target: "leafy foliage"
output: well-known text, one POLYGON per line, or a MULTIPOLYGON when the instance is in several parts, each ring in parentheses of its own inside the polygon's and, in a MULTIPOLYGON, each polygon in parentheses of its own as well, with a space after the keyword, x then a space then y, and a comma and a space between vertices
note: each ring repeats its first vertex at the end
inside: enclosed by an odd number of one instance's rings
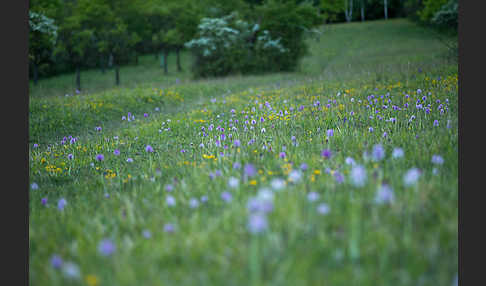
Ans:
MULTIPOLYGON (((58 27, 54 24, 54 20, 40 13, 29 11, 29 60, 35 70, 35 78, 37 76, 39 65, 43 63, 48 63, 51 61, 52 51, 57 40, 57 35, 58 27)), ((37 78, 33 79, 37 81, 37 78)))
POLYGON ((245 73, 267 71, 274 69, 277 65, 276 60, 280 59, 288 55, 288 50, 281 42, 280 38, 273 38, 268 30, 260 30, 259 24, 251 24, 239 19, 237 12, 220 18, 203 18, 198 27, 198 37, 186 43, 186 47, 190 48, 194 52, 195 59, 193 70, 196 77, 215 76, 221 76, 236 73, 245 73))
POLYGON ((434 25, 441 29, 449 29, 457 32, 458 24, 458 0, 450 0, 447 4, 443 5, 434 15, 431 21, 434 25))

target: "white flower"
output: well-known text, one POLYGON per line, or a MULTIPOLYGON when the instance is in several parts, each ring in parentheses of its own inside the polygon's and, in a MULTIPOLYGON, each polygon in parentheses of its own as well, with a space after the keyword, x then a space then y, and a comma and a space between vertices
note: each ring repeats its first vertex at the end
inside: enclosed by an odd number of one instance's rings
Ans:
POLYGON ((169 207, 171 206, 175 206, 176 205, 176 201, 175 198, 169 195, 169 196, 166 197, 166 202, 169 207))
POLYGON ((62 268, 62 272, 64 276, 70 279, 79 279, 80 277, 80 270, 78 266, 75 263, 71 262, 67 262, 63 264, 62 268))
POLYGON ((360 187, 364 186, 365 182, 366 184, 367 177, 366 170, 363 166, 359 165, 357 165, 353 167, 351 171, 351 181, 355 186, 360 187))
POLYGON ((393 201, 394 200, 394 196, 393 189, 387 185, 384 185, 380 186, 376 194, 375 198, 375 202, 379 204, 388 203, 393 201))
POLYGON ((189 204, 190 208, 194 208, 193 209, 198 207, 199 205, 199 200, 198 202, 197 198, 191 198, 189 202, 189 204))
POLYGON ((393 158, 400 158, 404 156, 404 152, 402 148, 396 148, 393 150, 392 157, 393 158))
POLYGON ((274 197, 274 195, 272 191, 270 189, 266 188, 262 188, 261 190, 260 188, 257 198, 264 201, 273 201, 274 197))
POLYGON ((318 205, 317 208, 318 213, 324 215, 328 214, 330 210, 330 208, 326 203, 322 203, 318 205))
POLYGON ((230 188, 237 188, 239 185, 239 181, 238 179, 234 177, 230 177, 228 181, 228 184, 230 188))
POLYGON ((37 183, 33 182, 31 185, 31 189, 34 190, 40 189, 39 188, 39 187, 37 183))
POLYGON ((295 183, 299 181, 300 181, 301 177, 301 173, 300 172, 296 170, 292 170, 289 175, 289 179, 290 181, 295 183))
POLYGON ((420 170, 416 168, 412 168, 408 170, 404 176, 403 179, 405 186, 410 186, 415 184, 418 180, 421 174, 420 170))
POLYGON ((307 194, 307 197, 308 201, 313 202, 319 199, 320 195, 316 192, 311 192, 307 194))
POLYGON ((353 158, 349 157, 348 156, 345 160, 345 163, 349 165, 355 165, 355 160, 353 158))
POLYGON ((271 185, 274 190, 280 190, 284 188, 285 186, 285 182, 284 180, 279 178, 276 178, 271 181, 271 185))

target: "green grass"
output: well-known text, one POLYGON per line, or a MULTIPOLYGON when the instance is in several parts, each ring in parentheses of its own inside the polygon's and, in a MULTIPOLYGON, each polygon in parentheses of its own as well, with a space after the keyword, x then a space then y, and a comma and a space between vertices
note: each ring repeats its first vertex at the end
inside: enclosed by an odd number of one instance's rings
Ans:
POLYGON ((325 26, 320 41, 309 39, 310 51, 297 72, 192 81, 187 70, 164 77, 153 57, 143 57, 138 67, 123 67, 121 87, 113 88, 99 71, 85 71, 86 94, 64 97, 72 74, 43 80, 31 91, 29 125, 30 143, 29 182, 38 184, 39 189, 29 191, 29 281, 34 285, 451 285, 458 272, 457 213, 458 164, 457 151, 457 66, 443 58, 447 51, 430 33, 403 19, 325 26), (261 234, 252 234, 247 226, 251 213, 246 203, 266 188, 273 193, 273 210, 267 214, 268 228, 261 234), (80 272, 79 278, 70 278, 50 265, 53 254, 76 264, 80 272), (349 156, 366 169, 367 179, 364 186, 353 185, 351 178, 352 166, 344 162, 349 156), (383 183, 393 188, 394 201, 384 204, 375 203, 378 189, 383 183), (113 255, 104 258, 98 250, 100 240, 108 238, 117 246, 113 255), (384 146, 385 158, 377 162, 363 156, 377 144, 384 146), (403 176, 411 167, 422 170, 418 181, 410 186, 404 185, 403 176), (242 169, 233 169, 234 162, 254 165, 259 173, 247 178, 242 169), (291 171, 298 171, 302 163, 309 165, 298 182, 290 180, 291 171), (225 129, 227 150, 214 144, 222 132, 217 130, 218 125, 225 129), (427 94, 425 106, 430 103, 431 113, 416 109, 416 102, 427 94), (284 179, 285 187, 278 191, 270 184, 277 178, 284 179), (325 215, 317 213, 317 206, 325 202, 331 210, 325 215), (394 159, 391 154, 396 147, 403 148, 404 158, 394 159), (443 157, 444 165, 434 165, 430 160, 435 153, 443 157), (190 199, 209 198, 196 208, 190 208, 190 199), (78 138, 78 142, 61 144, 61 139, 70 135, 78 138), (239 186, 233 189, 227 184, 230 177, 238 178, 239 186), (222 192, 230 192, 233 200, 227 204, 221 197, 222 192), (68 200, 64 211, 58 210, 57 205, 60 198, 68 200), (368 109, 366 102, 372 93, 378 101, 368 109), (120 118, 129 112, 135 114, 135 120, 129 122, 120 118), (319 193, 318 201, 310 202, 307 197, 310 192, 319 193), (169 223, 176 227, 173 233, 164 232, 164 226, 169 223), (167 206, 168 195, 175 197, 176 206, 167 206), (332 158, 320 156, 323 149, 331 150, 332 158), (96 154, 105 154, 104 162, 95 160, 96 154), (143 230, 151 231, 151 238, 142 237, 143 230), (156 152, 146 152, 145 145, 151 145, 156 152), (232 146, 235 139, 241 140, 241 147, 232 146), (334 129, 334 136, 327 137, 327 129, 334 129), (165 191, 168 184, 174 187, 172 192, 165 191), (122 153, 118 156, 112 154, 116 148, 122 153), (285 148, 286 158, 278 157, 285 148), (438 108, 441 103, 445 109, 442 114, 438 108), (344 182, 336 180, 340 173, 344 182), (102 125, 102 132, 93 130, 102 125), (40 202, 47 197, 47 206, 40 202), (402 108, 394 111, 392 104, 402 108), (183 82, 175 85, 175 78, 183 82))

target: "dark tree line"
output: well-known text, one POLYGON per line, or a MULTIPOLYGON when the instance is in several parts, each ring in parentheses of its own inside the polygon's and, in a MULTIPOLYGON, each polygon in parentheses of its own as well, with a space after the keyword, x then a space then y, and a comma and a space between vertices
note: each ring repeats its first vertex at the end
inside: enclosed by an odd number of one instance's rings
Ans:
MULTIPOLYGON (((104 73, 107 68, 115 68, 115 85, 120 83, 119 67, 128 63, 137 64, 140 55, 152 53, 165 73, 169 73, 167 61, 169 53, 175 53, 177 71, 181 71, 180 52, 185 48, 184 44, 197 37, 198 26, 203 18, 214 18, 223 17, 236 11, 241 19, 253 23, 262 24, 272 35, 282 38, 283 45, 290 50, 293 56, 288 58, 287 69, 291 69, 305 52, 302 29, 306 29, 316 26, 316 18, 319 23, 360 21, 407 16, 419 22, 457 30, 457 0, 254 0, 202 0, 198 1, 188 0, 31 0, 29 11, 30 18, 29 47, 29 73, 35 85, 39 78, 69 72, 75 72, 77 90, 81 90, 81 70, 88 68, 98 68, 104 73), (287 11, 289 7, 300 12, 287 11), (292 23, 302 23, 301 27, 292 23)), ((251 39, 255 42, 256 34, 251 39)))

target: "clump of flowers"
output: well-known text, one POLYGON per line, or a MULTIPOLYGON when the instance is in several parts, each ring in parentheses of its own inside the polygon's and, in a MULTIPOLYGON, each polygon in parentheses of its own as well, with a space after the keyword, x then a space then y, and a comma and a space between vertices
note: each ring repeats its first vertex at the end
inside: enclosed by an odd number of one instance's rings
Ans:
POLYGON ((250 233, 255 234, 261 233, 268 228, 267 214, 273 211, 274 206, 273 204, 274 196, 271 190, 264 188, 259 191, 258 195, 249 199, 247 203, 247 208, 250 213, 248 219, 247 227, 250 233))

